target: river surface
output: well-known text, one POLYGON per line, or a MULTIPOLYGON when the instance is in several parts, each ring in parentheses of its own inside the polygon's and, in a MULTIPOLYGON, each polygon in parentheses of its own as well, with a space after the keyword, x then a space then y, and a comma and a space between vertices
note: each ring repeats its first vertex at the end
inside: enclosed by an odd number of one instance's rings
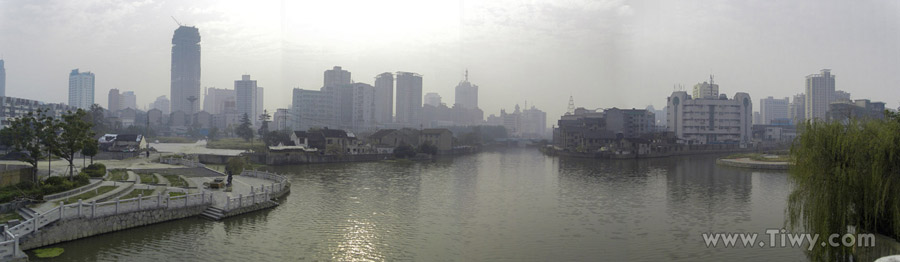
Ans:
POLYGON ((549 157, 531 149, 508 149, 422 163, 384 162, 308 165, 272 168, 276 172, 288 174, 292 182, 291 194, 276 208, 217 221, 192 218, 106 234, 56 245, 66 250, 59 259, 70 261, 394 261, 634 261, 806 261, 802 248, 708 248, 700 235, 705 232, 752 232, 766 238, 765 229, 784 227, 786 200, 791 188, 786 173, 756 171, 716 166, 714 155, 638 160, 590 160, 549 157))

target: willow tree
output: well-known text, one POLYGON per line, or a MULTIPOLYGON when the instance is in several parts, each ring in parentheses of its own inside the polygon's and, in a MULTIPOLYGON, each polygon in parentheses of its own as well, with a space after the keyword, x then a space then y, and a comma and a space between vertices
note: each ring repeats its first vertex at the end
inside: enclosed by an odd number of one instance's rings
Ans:
MULTIPOLYGON (((789 172, 795 190, 790 194, 787 208, 788 222, 792 229, 799 229, 808 233, 819 234, 820 239, 836 233, 841 234, 852 233, 850 228, 855 228, 856 233, 880 233, 897 239, 900 234, 900 119, 889 113, 887 119, 862 122, 852 120, 848 123, 830 122, 808 122, 800 125, 800 134, 791 147, 791 154, 795 162, 789 172)), ((852 247, 816 247, 808 254, 812 260, 822 261, 847 260, 856 255, 859 250, 852 247)))

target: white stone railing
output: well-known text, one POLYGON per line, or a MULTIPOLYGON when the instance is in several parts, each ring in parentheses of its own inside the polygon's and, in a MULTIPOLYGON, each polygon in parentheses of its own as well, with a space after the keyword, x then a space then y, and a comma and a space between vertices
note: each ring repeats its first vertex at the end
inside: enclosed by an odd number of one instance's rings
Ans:
POLYGON ((83 192, 92 190, 98 186, 103 182, 103 179, 90 179, 91 183, 87 185, 78 188, 63 192, 43 196, 43 200, 54 200, 82 193, 83 192))
POLYGON ((80 200, 76 203, 66 205, 62 202, 56 207, 43 213, 35 214, 34 217, 12 227, 6 228, 0 239, 0 259, 4 260, 19 257, 22 252, 19 248, 18 239, 56 221, 80 218, 93 218, 154 209, 164 209, 195 206, 212 203, 213 195, 202 192, 195 194, 189 194, 178 196, 169 196, 162 194, 151 196, 140 196, 123 200, 119 199, 98 203, 94 201, 87 203, 80 200))
POLYGON ((274 183, 267 184, 262 184, 257 187, 255 186, 251 186, 251 193, 246 196, 240 194, 236 197, 226 197, 226 202, 224 211, 229 211, 235 209, 253 205, 258 203, 262 203, 270 200, 270 196, 279 193, 284 190, 288 184, 285 176, 262 171, 248 170, 244 170, 241 174, 241 176, 252 177, 274 181, 274 183))
POLYGON ((171 157, 167 157, 169 158, 160 158, 160 163, 179 165, 190 167, 205 167, 205 165, 199 162, 190 159, 171 157))

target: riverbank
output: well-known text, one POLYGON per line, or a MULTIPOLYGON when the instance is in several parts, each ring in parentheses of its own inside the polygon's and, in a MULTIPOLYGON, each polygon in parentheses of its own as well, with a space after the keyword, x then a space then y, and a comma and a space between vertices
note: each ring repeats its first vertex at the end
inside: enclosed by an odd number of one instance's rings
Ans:
MULTIPOLYGON (((275 200, 280 199, 290 191, 290 183, 286 177, 277 174, 259 171, 245 170, 240 176, 234 176, 234 184, 230 191, 201 188, 179 188, 156 184, 141 184, 140 178, 128 183, 119 183, 117 196, 123 195, 139 186, 158 194, 146 196, 139 194, 131 199, 106 198, 84 201, 80 199, 72 204, 46 202, 23 216, 24 221, 14 221, 0 236, 0 260, 27 259, 23 250, 27 250, 107 233, 190 217, 201 216, 215 220, 269 208, 279 205, 275 200), (159 189, 149 189, 159 185, 159 189)), ((189 184, 196 185, 211 181, 217 177, 225 178, 224 174, 202 167, 183 168, 178 166, 154 164, 155 169, 144 169, 140 172, 154 171, 154 176, 162 177, 155 172, 175 173, 189 184), (193 169, 205 169, 201 173, 193 169)), ((129 177, 133 176, 129 170, 129 177)))
POLYGON ((787 162, 778 162, 760 161, 749 158, 723 159, 717 159, 715 164, 726 166, 754 169, 777 170, 788 170, 791 165, 787 162))

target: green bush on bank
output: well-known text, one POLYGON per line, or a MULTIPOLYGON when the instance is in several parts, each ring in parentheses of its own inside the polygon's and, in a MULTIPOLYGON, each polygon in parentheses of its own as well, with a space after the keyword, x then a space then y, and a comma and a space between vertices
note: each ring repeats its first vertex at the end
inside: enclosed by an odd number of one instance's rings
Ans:
MULTIPOLYGON (((848 226, 855 226, 857 233, 877 232, 897 239, 900 235, 900 118, 888 113, 888 119, 863 122, 852 121, 848 124, 833 122, 817 122, 801 124, 800 134, 791 148, 791 155, 795 164, 790 170, 790 177, 795 187, 788 200, 788 221, 791 227, 822 236, 848 233, 848 226)), ((849 255, 854 255, 857 249, 843 247, 839 248, 817 248, 809 253, 811 260, 844 260, 849 255)))
POLYGON ((19 198, 41 199, 44 195, 48 195, 62 192, 86 185, 90 183, 89 177, 85 174, 82 173, 73 177, 72 182, 66 177, 62 177, 56 176, 48 178, 39 185, 37 185, 30 181, 24 181, 17 184, 0 188, 0 203, 4 203, 12 201, 19 198))
POLYGON ((104 164, 100 163, 93 163, 95 164, 91 164, 86 167, 82 169, 82 172, 93 178, 97 178, 105 176, 106 172, 106 168, 104 164))

